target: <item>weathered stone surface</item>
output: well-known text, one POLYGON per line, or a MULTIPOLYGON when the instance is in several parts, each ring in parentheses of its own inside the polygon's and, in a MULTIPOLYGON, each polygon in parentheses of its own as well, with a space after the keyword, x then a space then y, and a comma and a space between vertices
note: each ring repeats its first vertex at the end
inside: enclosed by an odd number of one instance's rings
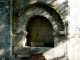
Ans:
POLYGON ((58 60, 70 60, 66 57, 62 57, 64 58, 58 58, 58 60))
POLYGON ((10 39, 8 38, 12 38, 10 36, 10 14, 9 16, 10 12, 9 5, 9 0, 0 0, 0 58, 2 58, 9 57, 12 51, 10 50, 12 50, 10 46, 12 45, 7 43, 10 43, 10 39))
POLYGON ((78 1, 74 0, 74 1, 69 0, 70 12, 69 20, 70 24, 69 25, 70 29, 69 30, 70 38, 69 45, 70 43, 69 49, 70 49, 72 50, 68 51, 69 53, 69 60, 80 60, 80 54, 79 56, 80 50, 79 52, 80 47, 79 49, 80 45, 78 42, 80 42, 79 39, 80 41, 79 33, 80 35, 80 18, 79 20, 80 16, 79 18, 80 14, 80 10, 79 12, 80 7, 79 2, 80 4, 80 0, 76 0, 78 1))
POLYGON ((5 43, 5 36, 0 36, 0 43, 5 43))
MULTIPOLYGON (((66 44, 62 44, 54 48, 44 47, 26 47, 28 46, 24 47, 14 47, 14 51, 15 55, 22 54, 35 54, 42 53, 46 58, 47 59, 51 60, 49 59, 55 59, 56 58, 57 59, 59 57, 64 57, 65 55, 66 44), (24 52, 23 53, 23 51, 24 51, 24 52)), ((67 57, 67 56, 66 55, 66 57, 67 57)))
POLYGON ((4 44, 0 44, 0 58, 10 57, 8 56, 10 56, 12 51, 10 50, 12 50, 10 46, 10 44, 5 44, 7 43, 4 44))
MULTIPOLYGON (((66 28, 65 23, 68 23, 66 22, 68 19, 69 18, 65 16, 68 16, 68 6, 69 8, 68 3, 68 1, 66 0, 61 0, 63 1, 57 0, 30 0, 32 1, 28 0, 27 1, 23 0, 19 1, 20 0, 16 0, 15 2, 14 0, 14 11, 12 12, 14 12, 13 16, 14 14, 13 21, 13 34, 14 32, 13 40, 13 44, 14 48, 13 48, 15 56, 17 54, 24 54, 28 53, 28 54, 32 53, 36 53, 41 52, 46 56, 46 58, 50 60, 50 59, 53 60, 58 60, 56 59, 62 56, 66 55, 67 48, 66 44, 67 46, 66 42, 67 42, 66 40, 68 39, 64 38, 63 40, 62 36, 60 39, 58 36, 59 32, 58 34, 58 31, 66 31, 65 35, 67 32, 67 26, 66 28), (44 30, 45 29, 45 30, 42 31, 41 30, 42 27, 38 29, 40 29, 39 32, 40 30, 39 34, 43 34, 42 35, 41 37, 38 37, 36 39, 37 41, 39 38, 40 42, 42 39, 42 42, 45 38, 45 42, 49 42, 47 43, 52 42, 54 44, 54 48, 50 49, 51 48, 46 49, 45 47, 41 48, 43 47, 37 48, 39 47, 23 47, 23 42, 25 39, 27 43, 28 37, 27 39, 27 34, 25 34, 25 32, 29 33, 30 32, 26 31, 25 27, 27 27, 25 26, 29 24, 27 23, 32 24, 28 22, 30 17, 35 16, 33 15, 38 15, 46 17, 48 19, 49 19, 50 22, 53 28, 53 31, 51 31, 51 34, 47 32, 48 29, 49 32, 50 30, 50 28, 48 28, 46 31, 46 29, 44 28, 45 24, 43 21, 42 23, 44 23, 44 24, 39 26, 43 26, 44 30), (44 35, 43 33, 46 33, 44 34, 48 36, 44 37, 46 36, 42 37, 43 35, 44 35), (56 11, 56 12, 54 11, 55 9, 56 11), (23 32, 23 34, 20 33, 23 32), (58 14, 60 15, 57 15, 58 14), (55 39, 56 38, 58 39, 55 39)), ((37 33, 36 34, 37 28, 33 33, 32 35, 36 35, 37 33)), ((46 27, 50 27, 49 26, 47 23, 46 27)), ((35 40, 35 38, 36 36, 31 39, 35 40)), ((33 25, 34 26, 36 23, 33 25)))
POLYGON ((4 8, 5 6, 5 2, 0 2, 0 8, 4 8))
POLYGON ((30 47, 26 46, 28 47, 14 47, 14 53, 15 55, 24 54, 31 54, 38 53, 42 53, 47 50, 51 48, 43 47, 30 47), (33 50, 33 51, 32 52, 32 50, 33 50), (23 53, 23 51, 24 51, 24 52, 23 53))
POLYGON ((7 57, 11 56, 12 52, 12 49, 10 44, 7 44, 7 48, 5 45, 6 54, 6 58, 7 57))
POLYGON ((1 45, 0 43, 0 58, 3 57, 5 57, 6 54, 5 49, 5 45, 3 44, 1 45))
MULTIPOLYGON (((40 51, 42 49, 43 49, 42 53, 43 52, 47 50, 47 52, 43 54, 48 58, 46 59, 50 58, 52 60, 68 60, 64 58, 68 54, 69 60, 80 60, 80 56, 79 51, 80 53, 80 47, 79 49, 80 45, 79 41, 80 39, 80 13, 79 9, 80 11, 80 5, 79 0, 75 1, 77 0, 72 1, 70 0, 66 1, 68 0, 14 0, 13 15, 14 15, 13 18, 13 22, 11 24, 13 24, 13 32, 15 36, 13 38, 13 46, 18 47, 13 49, 15 52, 16 50, 15 54, 20 53, 25 53, 26 51, 26 49, 28 49, 27 53, 34 53, 35 50, 36 49, 38 50, 36 51, 40 51), (22 47, 24 43, 22 43, 28 39, 26 39, 26 35, 27 35, 25 31, 26 31, 25 27, 26 23, 31 16, 33 16, 34 15, 40 15, 45 17, 50 20, 51 23, 53 27, 54 31, 52 34, 54 35, 54 44, 55 47, 49 50, 49 49, 44 48, 44 49, 42 48, 39 50, 40 49, 35 48, 31 47, 32 48, 26 47, 28 48, 21 48, 21 45, 22 47), (67 32, 64 34, 69 34, 67 33, 71 34, 68 36, 70 39, 58 38, 58 33, 59 29, 61 32, 61 30, 65 30, 67 32), (55 12, 51 12, 53 11, 52 9, 54 9, 55 10, 57 11, 60 16, 61 20, 62 18, 63 23, 63 25, 60 19, 56 17, 58 17, 55 12), (69 45, 65 43, 69 40, 69 45), (66 25, 67 20, 69 23, 69 25, 66 25), (50 8, 46 8, 49 6, 52 8, 51 10, 50 8), (35 5, 36 4, 33 4, 37 2, 40 2, 35 5), (35 49, 32 52, 31 48, 33 49, 35 49), (64 57, 60 57, 64 55, 65 55, 64 57), (55 39, 56 37, 59 39, 55 39), (19 49, 18 51, 15 49, 19 49), (44 5, 39 5, 42 4, 44 5), (61 59, 56 59, 59 58, 61 59), (25 6, 25 10, 24 8, 25 6), (70 6, 70 10, 69 8, 70 6), (21 13, 20 11, 21 9, 21 13), (59 21, 57 20, 59 19, 59 21), (56 24, 55 22, 56 20, 56 24), (68 52, 67 51, 68 48, 68 52), (53 56, 54 54, 54 58, 53 56), (14 17, 15 16, 17 17, 14 17)), ((10 53, 12 52, 11 49, 12 40, 11 40, 10 21, 11 21, 10 18, 10 14, 9 16, 10 12, 9 3, 10 0, 0 0, 0 57, 7 57, 11 55, 10 53), (4 52, 5 51, 7 52, 4 52)), ((48 41, 51 40, 51 42, 53 38, 49 37, 52 35, 48 35, 49 38, 47 39, 47 37, 43 37, 48 41)), ((39 33, 41 33, 41 34, 48 31, 46 30, 39 33)), ((42 25, 45 26, 45 24, 42 25)), ((47 27, 49 27, 48 24, 47 27)), ((46 34, 48 33, 44 33, 46 34)))

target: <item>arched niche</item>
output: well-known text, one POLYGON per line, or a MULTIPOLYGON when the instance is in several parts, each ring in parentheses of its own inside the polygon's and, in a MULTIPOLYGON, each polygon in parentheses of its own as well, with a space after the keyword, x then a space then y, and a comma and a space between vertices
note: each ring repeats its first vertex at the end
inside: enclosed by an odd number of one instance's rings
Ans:
POLYGON ((46 18, 42 16, 36 15, 33 16, 29 19, 27 23, 28 23, 26 26, 26 30, 28 33, 26 37, 27 39, 27 46, 36 46, 41 47, 39 46, 46 47, 54 47, 54 37, 52 33, 54 32, 53 29, 53 28, 49 20, 46 18))
MULTIPOLYGON (((53 33, 52 31, 52 33, 54 37, 54 43, 57 41, 58 41, 58 37, 59 31, 64 31, 65 27, 64 28, 64 23, 61 18, 59 14, 52 8, 51 7, 51 6, 46 4, 40 3, 33 3, 35 4, 30 4, 22 8, 18 14, 19 17, 18 17, 16 25, 17 25, 16 31, 17 35, 16 34, 17 37, 21 36, 20 39, 16 39, 18 38, 14 37, 15 38, 14 43, 14 45, 18 46, 17 45, 21 46, 19 45, 23 46, 24 43, 21 42, 24 42, 25 39, 25 44, 27 40, 26 35, 28 35, 28 32, 25 27, 26 27, 27 24, 28 26, 28 22, 31 17, 35 15, 36 16, 42 16, 49 20, 49 21, 51 24, 54 31, 53 33), (57 39, 56 41, 55 39, 56 37, 57 39), (16 41, 15 42, 15 40, 16 40, 16 41), (19 42, 16 42, 17 41, 19 42)), ((54 45, 55 45, 56 44, 54 44, 54 45)))

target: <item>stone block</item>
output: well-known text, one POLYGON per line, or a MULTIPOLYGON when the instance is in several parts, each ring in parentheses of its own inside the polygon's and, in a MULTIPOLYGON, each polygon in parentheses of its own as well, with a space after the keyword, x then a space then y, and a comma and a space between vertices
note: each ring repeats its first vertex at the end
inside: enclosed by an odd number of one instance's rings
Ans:
POLYGON ((0 1, 0 8, 4 8, 5 6, 5 2, 4 1, 0 1))
POLYGON ((5 57, 6 52, 5 51, 5 45, 4 44, 0 44, 0 58, 3 57, 5 57))
POLYGON ((5 43, 5 36, 0 36, 0 43, 5 43))
POLYGON ((11 38, 7 38, 6 41, 6 43, 12 43, 11 40, 11 38))
POLYGON ((66 37, 65 31, 59 31, 59 35, 57 36, 62 37, 66 37))
POLYGON ((59 34, 65 34, 65 31, 59 31, 59 34))
POLYGON ((5 47, 5 53, 6 51, 5 57, 8 57, 12 55, 12 51, 11 44, 6 44, 5 47))
MULTIPOLYGON (((10 41, 11 37, 10 35, 10 31, 11 30, 7 29, 5 31, 5 41, 6 43, 10 43, 11 39, 10 41)), ((3 33, 4 33, 4 32, 3 31, 3 33)))
POLYGON ((54 46, 55 48, 58 44, 58 38, 54 38, 54 46))
MULTIPOLYGON (((5 28, 5 23, 2 21, 0 21, 0 32, 2 32, 5 28)), ((0 20, 1 20, 1 19, 0 18, 0 20)))
POLYGON ((44 46, 44 42, 31 42, 31 46, 35 47, 39 46, 37 47, 43 47, 44 46))
POLYGON ((14 48, 13 52, 14 50, 14 55, 27 54, 34 54, 43 53, 45 51, 49 50, 51 48, 45 47, 31 47, 27 46, 25 47, 14 47, 13 50, 14 48))

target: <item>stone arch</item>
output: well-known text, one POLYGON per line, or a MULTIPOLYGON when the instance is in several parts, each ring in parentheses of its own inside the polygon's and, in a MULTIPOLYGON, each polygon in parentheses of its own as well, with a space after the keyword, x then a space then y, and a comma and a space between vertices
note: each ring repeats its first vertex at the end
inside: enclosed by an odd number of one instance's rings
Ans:
MULTIPOLYGON (((52 17, 56 17, 52 15, 55 14, 59 17, 60 18, 54 21, 57 23, 59 29, 59 26, 62 26, 62 28, 61 31, 65 29, 64 24, 61 18, 61 15, 53 8, 52 7, 50 4, 48 4, 41 2, 35 2, 37 3, 29 4, 27 5, 22 8, 18 14, 18 16, 20 16, 26 12, 27 11, 34 7, 41 8, 48 12, 52 17), (52 13, 52 11, 53 11, 53 12, 52 13)), ((61 28, 61 27, 60 27, 60 28, 61 28)))
MULTIPOLYGON (((21 11, 18 14, 19 17, 18 17, 17 29, 16 30, 17 30, 17 32, 19 35, 16 35, 19 36, 20 35, 21 37, 20 38, 22 37, 22 39, 19 39, 21 42, 24 41, 25 38, 27 41, 26 36, 28 32, 26 32, 26 29, 25 29, 26 25, 27 24, 30 17, 34 16, 35 15, 43 16, 46 17, 49 20, 52 26, 53 26, 54 32, 52 33, 54 35, 55 38, 58 38, 59 31, 64 31, 65 28, 64 28, 64 24, 61 18, 60 18, 60 15, 53 8, 51 8, 51 5, 48 4, 44 4, 44 3, 34 3, 34 4, 30 4, 22 8, 21 11), (42 4, 40 5, 40 4, 42 4), (57 18, 57 17, 59 17, 57 18), (21 34, 21 35, 20 34, 21 34)), ((14 43, 17 43, 19 45, 15 40, 14 43)), ((20 43, 20 45, 23 45, 23 43, 22 44, 20 43)), ((16 45, 16 44, 13 44, 16 45)), ((16 40, 17 40, 17 39, 16 40)))
MULTIPOLYGON (((66 50, 67 52, 66 47, 67 44, 65 42, 67 41, 66 37, 65 40, 63 37, 59 38, 58 35, 60 36, 64 36, 63 35, 59 35, 59 31, 64 31, 65 29, 66 26, 67 29, 66 25, 64 24, 67 23, 64 21, 68 20, 67 17, 68 16, 64 14, 66 13, 61 14, 61 11, 65 11, 64 7, 63 10, 60 6, 61 10, 59 11, 60 10, 55 10, 57 6, 57 3, 56 6, 52 7, 53 6, 50 6, 54 4, 49 5, 51 4, 47 4, 43 2, 39 2, 37 3, 29 4, 24 6, 24 7, 21 5, 23 8, 19 11, 20 10, 14 12, 19 12, 15 14, 17 14, 17 17, 14 13, 14 15, 16 18, 16 20, 13 16, 14 23, 13 21, 14 25, 13 28, 16 30, 12 32, 14 32, 13 35, 14 35, 13 38, 13 51, 14 55, 23 54, 30 54, 34 53, 32 54, 38 53, 39 53, 39 52, 44 54, 44 57, 45 55, 48 60, 49 57, 47 56, 50 56, 52 60, 53 59, 58 58, 56 59, 58 59, 59 56, 64 56, 65 55, 66 57, 66 50), (39 50, 38 48, 40 47, 34 47, 36 48, 32 47, 25 47, 25 45, 23 44, 25 44, 27 40, 26 35, 28 35, 28 31, 26 31, 26 25, 28 25, 28 22, 31 17, 35 15, 36 16, 37 15, 42 16, 48 19, 50 22, 53 28, 54 32, 52 33, 54 37, 54 48, 51 48, 51 50, 48 46, 47 48, 48 48, 47 50, 45 46, 44 48, 42 47, 41 46, 39 50), (49 53, 54 53, 52 55, 49 53), (55 57, 53 58, 52 57, 53 55, 55 57), (60 50, 59 52, 57 51, 60 50), (63 26, 65 25, 65 27, 63 26), (57 11, 59 12, 56 12, 57 11), (59 18, 56 18, 57 17, 59 18)), ((62 5, 65 6, 65 4, 62 5)), ((38 1, 40 0, 35 0, 38 1)), ((58 7, 57 9, 59 9, 58 7)))

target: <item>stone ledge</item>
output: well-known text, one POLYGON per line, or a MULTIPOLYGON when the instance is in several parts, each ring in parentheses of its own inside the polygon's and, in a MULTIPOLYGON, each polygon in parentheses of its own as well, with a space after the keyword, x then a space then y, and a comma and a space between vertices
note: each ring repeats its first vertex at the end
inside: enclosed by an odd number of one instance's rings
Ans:
POLYGON ((25 47, 16 47, 12 48, 14 49, 14 55, 25 54, 30 54, 39 53, 43 53, 45 51, 51 49, 47 47, 31 47, 27 46, 25 47), (33 51, 32 52, 32 50, 33 50, 33 51), (24 52, 23 53, 23 51, 24 51, 24 52))
POLYGON ((37 54, 42 53, 43 55, 43 57, 44 55, 46 59, 53 59, 64 56, 65 54, 64 48, 58 47, 53 48, 47 47, 14 47, 14 55, 19 55, 23 54, 23 55, 27 54, 31 55, 29 54, 37 54))

